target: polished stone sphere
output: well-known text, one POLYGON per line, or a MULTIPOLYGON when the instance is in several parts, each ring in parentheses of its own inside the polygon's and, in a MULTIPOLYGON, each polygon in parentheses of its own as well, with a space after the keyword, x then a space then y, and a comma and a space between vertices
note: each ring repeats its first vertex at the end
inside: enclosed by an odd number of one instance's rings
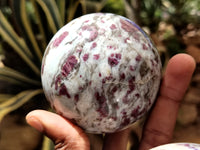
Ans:
POLYGON ((51 105, 57 113, 70 120, 88 132, 95 133, 109 133, 121 130, 132 124, 146 114, 154 103, 159 88, 161 76, 161 63, 159 55, 149 36, 137 25, 133 22, 126 18, 118 15, 107 13, 94 13, 85 15, 73 20, 59 30, 54 36, 47 47, 43 58, 41 74, 43 87, 46 96, 51 105))
POLYGON ((159 146, 151 149, 149 150, 200 150, 200 144, 190 143, 171 143, 173 144, 168 144, 159 146))

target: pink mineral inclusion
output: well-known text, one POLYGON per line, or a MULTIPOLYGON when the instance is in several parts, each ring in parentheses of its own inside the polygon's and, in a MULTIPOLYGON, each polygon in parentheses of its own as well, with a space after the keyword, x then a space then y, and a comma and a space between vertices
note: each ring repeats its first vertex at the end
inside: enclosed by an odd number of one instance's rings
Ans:
POLYGON ((106 103, 106 99, 105 96, 101 95, 99 94, 101 93, 96 92, 95 95, 95 97, 99 105, 99 108, 97 110, 100 114, 102 117, 107 117, 108 115, 108 107, 106 103))
POLYGON ((143 43, 142 46, 143 46, 143 50, 148 50, 148 46, 147 48, 146 44, 143 43))
POLYGON ((128 118, 126 117, 128 116, 124 117, 124 119, 122 123, 121 124, 122 128, 123 127, 127 125, 130 124, 130 119, 128 118))
POLYGON ((119 61, 121 58, 121 54, 119 53, 113 54, 113 52, 109 58, 108 56, 108 64, 112 67, 116 66, 119 62, 119 61))
POLYGON ((117 59, 121 59, 121 54, 120 53, 116 53, 115 56, 117 59))
POLYGON ((127 117, 127 113, 126 110, 122 110, 121 115, 122 113, 122 118, 123 120, 120 126, 123 127, 129 124, 130 123, 130 119, 127 117))
POLYGON ((83 59, 85 61, 87 61, 89 57, 89 54, 84 54, 83 59))
POLYGON ((98 60, 100 56, 99 54, 94 54, 93 57, 95 60, 98 60))
POLYGON ((95 42, 93 43, 92 44, 92 45, 90 49, 92 49, 96 47, 97 45, 97 43, 95 42))
POLYGON ((89 32, 90 30, 90 37, 89 41, 92 41, 96 39, 98 35, 98 31, 97 31, 96 27, 92 27, 94 28, 90 28, 89 32))
POLYGON ((66 97, 71 98, 70 94, 69 94, 67 89, 65 85, 63 85, 65 84, 61 85, 59 92, 59 95, 68 96, 66 97))
POLYGON ((129 43, 127 42, 131 39, 128 37, 124 40, 125 43, 129 43))
POLYGON ((142 58, 139 54, 135 59, 135 60, 139 62, 142 58))
POLYGON ((89 28, 89 26, 87 25, 83 26, 82 25, 82 30, 85 30, 89 28))
POLYGON ((137 93, 134 95, 138 98, 141 96, 139 95, 141 94, 137 93))
POLYGON ((115 29, 117 28, 116 25, 112 24, 110 27, 110 29, 114 30, 115 29))
POLYGON ((135 68, 131 65, 130 64, 129 68, 131 71, 135 71, 135 68))
POLYGON ((107 80, 108 81, 111 80, 113 78, 112 75, 108 75, 110 76, 106 76, 106 77, 102 79, 102 84, 105 84, 107 80))
POLYGON ((120 20, 122 30, 123 28, 126 32, 130 32, 131 33, 137 31, 137 29, 129 22, 125 20, 121 19, 120 20))
POLYGON ((82 52, 82 49, 77 49, 76 53, 77 52, 78 53, 82 52))
POLYGON ((111 46, 107 46, 108 49, 112 49, 114 47, 110 45, 111 46))
POLYGON ((91 20, 85 20, 87 21, 83 21, 86 23, 87 23, 91 20))
POLYGON ((79 95, 77 93, 74 97, 74 101, 77 102, 79 101, 79 95))
POLYGON ((111 90, 111 94, 113 95, 118 89, 117 85, 116 87, 115 85, 111 90))
POLYGON ((116 58, 110 57, 108 59, 108 64, 112 67, 116 66, 119 62, 116 58))
POLYGON ((53 43, 53 47, 55 47, 59 46, 59 45, 63 40, 69 33, 66 31, 62 33, 59 37, 55 39, 53 43))
POLYGON ((71 56, 69 56, 64 64, 62 68, 62 75, 65 77, 69 76, 68 75, 73 69, 77 63, 78 62, 75 56, 73 55, 71 56))
POLYGON ((129 84, 129 92, 131 92, 135 90, 135 77, 133 77, 127 82, 129 82, 128 86, 129 84))
POLYGON ((125 75, 123 72, 120 76, 120 80, 124 80, 126 76, 125 75))
POLYGON ((85 30, 90 32, 89 40, 90 42, 96 39, 98 35, 98 31, 96 26, 92 26, 86 25, 82 27, 82 30, 85 31, 85 30))
POLYGON ((140 107, 139 105, 137 108, 132 111, 131 116, 135 118, 137 118, 138 114, 139 116, 139 111, 140 107))

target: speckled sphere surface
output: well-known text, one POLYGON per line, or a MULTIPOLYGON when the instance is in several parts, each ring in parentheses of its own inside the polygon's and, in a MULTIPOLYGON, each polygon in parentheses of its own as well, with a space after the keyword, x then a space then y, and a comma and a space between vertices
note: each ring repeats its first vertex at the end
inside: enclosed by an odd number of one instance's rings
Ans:
POLYGON ((156 97, 159 87, 161 76, 161 64, 158 52, 147 35, 133 22, 124 17, 112 14, 95 13, 80 17, 72 21, 59 30, 54 36, 50 42, 44 54, 42 66, 42 82, 44 91, 47 98, 57 113, 69 119, 84 129, 85 131, 93 133, 105 133, 114 132, 125 128, 143 116, 151 107, 156 97))
POLYGON ((159 146, 151 149, 149 150, 200 150, 200 145, 199 144, 191 143, 171 143, 173 144, 168 144, 159 146))

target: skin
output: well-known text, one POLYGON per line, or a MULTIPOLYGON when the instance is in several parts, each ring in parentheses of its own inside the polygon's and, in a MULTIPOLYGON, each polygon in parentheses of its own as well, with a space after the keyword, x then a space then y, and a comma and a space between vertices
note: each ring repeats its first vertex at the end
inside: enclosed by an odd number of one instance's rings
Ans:
MULTIPOLYGON (((176 120, 178 109, 182 99, 188 87, 193 73, 195 69, 195 63, 194 59, 190 56, 186 54, 178 54, 173 57, 169 61, 162 81, 160 91, 156 103, 153 108, 150 115, 145 124, 139 150, 147 150, 156 146, 168 143, 171 141, 176 120)), ((56 150, 90 150, 90 144, 87 136, 82 129, 74 125, 66 119, 54 113, 42 110, 34 110, 26 116, 27 123, 46 135, 54 141, 56 150)), ((126 150, 128 139, 129 131, 127 128, 126 130, 106 135, 104 142, 103 150, 126 150)))

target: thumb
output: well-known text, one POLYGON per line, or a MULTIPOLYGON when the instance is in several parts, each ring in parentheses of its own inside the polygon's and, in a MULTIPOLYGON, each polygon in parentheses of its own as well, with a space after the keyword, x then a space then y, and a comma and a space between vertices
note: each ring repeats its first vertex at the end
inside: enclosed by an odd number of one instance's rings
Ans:
POLYGON ((55 145, 55 149, 62 149, 81 150, 79 149, 85 150, 89 150, 90 146, 89 147, 89 142, 88 138, 84 132, 81 129, 62 117, 58 115, 57 114, 42 110, 35 110, 31 112, 26 116, 27 123, 34 127, 35 128, 39 131, 43 133, 47 136, 54 141, 55 145))

